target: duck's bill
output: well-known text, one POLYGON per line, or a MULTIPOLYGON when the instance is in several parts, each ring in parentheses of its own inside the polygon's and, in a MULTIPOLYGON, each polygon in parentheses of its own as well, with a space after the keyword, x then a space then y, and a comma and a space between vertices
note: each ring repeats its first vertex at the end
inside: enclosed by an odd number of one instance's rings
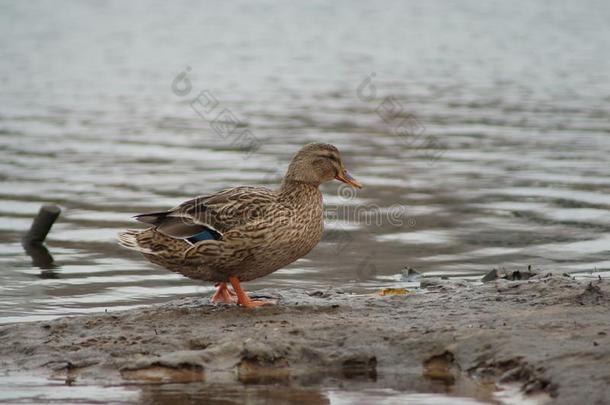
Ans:
POLYGON ((343 170, 343 172, 338 174, 335 178, 336 179, 344 183, 348 184, 352 186, 360 189, 362 187, 361 183, 354 178, 345 170, 343 170))

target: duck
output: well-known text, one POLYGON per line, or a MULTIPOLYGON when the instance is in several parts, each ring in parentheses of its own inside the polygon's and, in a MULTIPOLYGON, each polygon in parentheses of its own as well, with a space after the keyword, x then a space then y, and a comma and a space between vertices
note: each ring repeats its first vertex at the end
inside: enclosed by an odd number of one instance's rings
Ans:
POLYGON ((150 226, 144 229, 129 229, 118 234, 118 241, 123 247, 137 251, 149 261, 166 269, 192 279, 215 283, 216 290, 211 299, 212 303, 236 304, 248 308, 271 304, 269 300, 252 299, 243 289, 241 283, 269 275, 309 253, 321 240, 324 228, 324 215, 323 200, 320 185, 335 179, 357 189, 363 187, 344 167, 339 150, 331 144, 315 142, 305 145, 294 155, 280 184, 276 189, 253 186, 240 186, 193 198, 167 211, 152 212, 135 215, 136 220, 150 226))

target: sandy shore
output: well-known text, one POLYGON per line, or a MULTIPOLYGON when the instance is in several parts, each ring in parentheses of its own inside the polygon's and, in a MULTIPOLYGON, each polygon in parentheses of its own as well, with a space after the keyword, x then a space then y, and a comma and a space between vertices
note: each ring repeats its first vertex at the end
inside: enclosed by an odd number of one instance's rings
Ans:
MULTIPOLYGON (((281 305, 250 310, 238 307, 210 305, 207 297, 176 300, 166 304, 128 311, 58 319, 53 321, 7 325, 0 327, 0 360, 6 373, 39 372, 74 383, 154 381, 268 382, 305 382, 315 384, 317 379, 329 377, 354 381, 380 381, 398 388, 425 388, 426 384, 440 383, 455 387, 474 384, 483 387, 499 383, 515 383, 528 395, 543 394, 555 404, 607 404, 610 393, 610 280, 576 281, 566 276, 537 276, 527 281, 498 280, 482 285, 433 279, 424 279, 425 292, 394 296, 354 295, 335 290, 321 291, 281 290, 281 305)), ((462 389, 466 393, 479 389, 471 386, 462 389)))

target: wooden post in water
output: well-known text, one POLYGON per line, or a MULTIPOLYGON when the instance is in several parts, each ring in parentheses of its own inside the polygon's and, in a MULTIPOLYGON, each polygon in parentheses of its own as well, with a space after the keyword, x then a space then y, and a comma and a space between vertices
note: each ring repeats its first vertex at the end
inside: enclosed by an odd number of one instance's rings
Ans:
POLYGON ((61 209, 55 205, 43 205, 40 209, 37 216, 35 217, 31 226, 27 234, 22 238, 22 245, 26 247, 34 245, 41 245, 44 241, 53 224, 61 213, 61 209))

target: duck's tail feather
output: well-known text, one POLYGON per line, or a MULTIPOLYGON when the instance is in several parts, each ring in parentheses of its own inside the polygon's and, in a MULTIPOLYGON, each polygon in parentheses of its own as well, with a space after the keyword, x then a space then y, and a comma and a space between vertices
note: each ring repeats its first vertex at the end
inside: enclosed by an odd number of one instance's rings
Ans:
POLYGON ((138 236, 145 231, 130 229, 118 234, 118 241, 120 245, 126 248, 137 251, 142 253, 151 254, 155 254, 155 251, 151 249, 144 244, 141 245, 138 236))
POLYGON ((158 232, 153 227, 148 229, 140 230, 129 229, 118 234, 118 241, 120 245, 126 248, 137 251, 146 255, 158 256, 171 258, 176 256, 176 252, 185 251, 192 245, 184 240, 170 237, 158 232))
POLYGON ((152 225, 158 225, 169 215, 169 211, 161 211, 159 212, 154 212, 135 215, 134 218, 138 221, 152 225))
POLYGON ((120 245, 129 249, 137 251, 143 254, 146 259, 171 271, 182 273, 184 269, 184 264, 183 255, 192 245, 185 240, 172 238, 159 232, 154 228, 149 228, 142 230, 127 230, 118 234, 118 241, 120 245))

